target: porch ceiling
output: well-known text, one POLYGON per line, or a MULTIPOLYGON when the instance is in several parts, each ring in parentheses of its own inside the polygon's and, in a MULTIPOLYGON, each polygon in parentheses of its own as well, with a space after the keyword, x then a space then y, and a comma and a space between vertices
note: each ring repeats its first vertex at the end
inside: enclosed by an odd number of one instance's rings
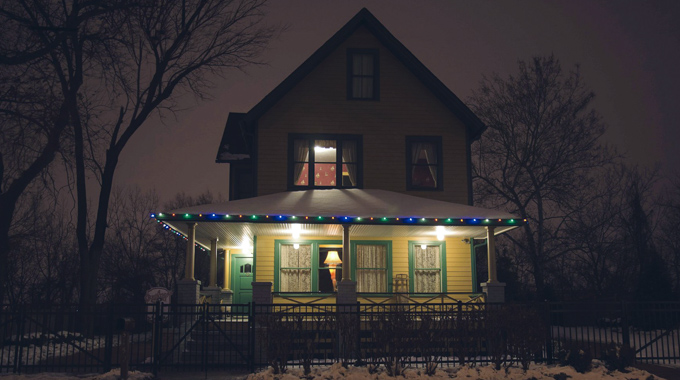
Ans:
POLYGON ((352 224, 350 232, 352 238, 379 237, 412 237, 436 239, 436 227, 442 226, 447 237, 474 238, 486 238, 486 226, 494 226, 496 236, 518 226, 523 223, 511 214, 501 211, 417 197, 383 190, 367 189, 329 189, 285 192, 241 200, 190 207, 154 214, 158 220, 186 236, 188 222, 197 222, 196 243, 209 248, 211 238, 219 238, 218 248, 234 248, 242 246, 244 242, 251 243, 253 236, 274 236, 291 237, 293 224, 302 224, 300 240, 307 236, 342 237, 342 223, 352 224))

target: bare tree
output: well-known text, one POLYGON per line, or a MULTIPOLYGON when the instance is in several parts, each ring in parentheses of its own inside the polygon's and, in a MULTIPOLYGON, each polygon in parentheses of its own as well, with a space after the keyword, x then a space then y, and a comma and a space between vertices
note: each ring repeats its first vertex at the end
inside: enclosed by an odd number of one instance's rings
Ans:
POLYGON ((471 107, 489 128, 473 147, 473 172, 475 195, 479 204, 501 207, 529 222, 516 231, 507 235, 518 254, 525 256, 538 296, 543 299, 551 296, 546 272, 549 265, 559 258, 580 247, 565 232, 565 220, 577 211, 588 206, 590 199, 584 199, 583 195, 596 179, 592 171, 610 163, 613 158, 599 140, 606 128, 591 106, 594 95, 582 82, 578 66, 568 72, 563 71, 558 60, 552 56, 535 58, 528 62, 520 61, 518 73, 504 79, 497 75, 483 78, 480 89, 471 97, 471 107))
POLYGON ((660 224, 659 245, 662 256, 668 261, 671 273, 674 283, 674 289, 676 294, 680 294, 680 176, 676 176, 665 190, 663 198, 660 202, 661 210, 660 220, 663 220, 660 224))
POLYGON ((0 3, 0 119, 2 127, 0 134, 0 304, 3 299, 7 279, 8 257, 13 239, 12 227, 17 205, 22 195, 45 170, 54 159, 60 148, 60 143, 69 125, 68 100, 78 102, 77 96, 83 82, 84 56, 97 51, 101 46, 93 41, 91 30, 94 19, 118 6, 118 1, 91 0, 82 1, 17 0, 0 3))
POLYGON ((137 187, 126 189, 119 188, 114 191, 111 203, 109 218, 109 232, 103 256, 104 265, 100 279, 99 284, 112 301, 119 303, 132 302, 143 303, 145 290, 158 284, 156 274, 162 262, 162 256, 173 254, 160 249, 163 239, 172 239, 172 236, 163 233, 158 227, 156 222, 148 216, 158 208, 158 198, 154 191, 143 192, 137 187))
POLYGON ((146 0, 135 6, 105 15, 98 24, 98 39, 107 50, 101 54, 92 55, 95 71, 85 72, 91 76, 77 97, 68 102, 70 119, 73 124, 73 157, 76 183, 77 219, 76 233, 80 258, 80 302, 84 311, 96 302, 96 287, 102 253, 104 248, 110 201, 116 167, 125 146, 153 112, 178 111, 178 97, 189 94, 204 98, 212 80, 229 68, 240 69, 254 62, 275 30, 260 23, 264 13, 264 0, 238 0, 230 1, 208 0, 146 0), (89 171, 94 174, 95 186, 87 180, 89 171), (92 211, 87 203, 90 199, 96 200, 92 211), (87 110, 98 110, 108 108, 94 115, 87 110))

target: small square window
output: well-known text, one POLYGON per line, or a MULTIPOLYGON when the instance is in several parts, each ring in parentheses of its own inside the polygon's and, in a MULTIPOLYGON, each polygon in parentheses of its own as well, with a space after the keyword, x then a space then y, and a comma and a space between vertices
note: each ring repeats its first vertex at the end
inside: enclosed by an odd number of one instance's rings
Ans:
POLYGON ((374 49, 349 49, 347 55, 348 59, 347 66, 347 77, 348 81, 347 86, 347 97, 351 100, 379 100, 379 68, 378 51, 374 49))

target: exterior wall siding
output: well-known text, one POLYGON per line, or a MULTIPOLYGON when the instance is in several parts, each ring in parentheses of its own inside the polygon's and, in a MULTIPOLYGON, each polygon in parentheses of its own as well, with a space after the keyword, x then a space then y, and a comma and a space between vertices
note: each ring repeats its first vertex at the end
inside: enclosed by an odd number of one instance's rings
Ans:
MULTIPOLYGON (((446 259, 447 293, 472 293, 472 279, 470 249, 469 245, 462 242, 460 238, 447 238, 446 243, 446 259)), ((256 244, 256 282, 274 282, 274 262, 275 240, 290 240, 290 235, 283 236, 258 236, 256 244)), ((434 241, 431 236, 423 237, 358 237, 354 240, 372 240, 381 241, 388 240, 392 241, 392 274, 393 278, 398 274, 404 274, 409 275, 409 241, 434 241)), ((333 236, 317 236, 313 237, 303 236, 300 240, 341 240, 341 237, 333 236)))
POLYGON ((258 121, 258 145, 257 188, 259 196, 286 191, 287 187, 288 133, 310 133, 358 134, 363 136, 363 178, 364 188, 388 190, 433 199, 466 204, 468 200, 468 195, 465 127, 461 121, 444 105, 366 29, 360 28, 326 59, 293 88, 258 121), (406 191, 406 150, 405 139, 406 135, 441 136, 443 149, 443 191, 406 191), (347 64, 346 52, 348 48, 371 48, 379 50, 380 73, 380 100, 347 100, 347 64))

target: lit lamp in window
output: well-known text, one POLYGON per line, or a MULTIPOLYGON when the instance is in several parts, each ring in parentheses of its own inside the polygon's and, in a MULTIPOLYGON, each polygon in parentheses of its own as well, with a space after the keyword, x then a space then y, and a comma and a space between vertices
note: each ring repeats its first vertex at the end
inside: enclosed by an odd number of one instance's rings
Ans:
POLYGON ((324 263, 330 267, 329 271, 333 285, 334 292, 337 288, 336 275, 336 267, 342 263, 337 251, 329 251, 325 260, 324 263))

